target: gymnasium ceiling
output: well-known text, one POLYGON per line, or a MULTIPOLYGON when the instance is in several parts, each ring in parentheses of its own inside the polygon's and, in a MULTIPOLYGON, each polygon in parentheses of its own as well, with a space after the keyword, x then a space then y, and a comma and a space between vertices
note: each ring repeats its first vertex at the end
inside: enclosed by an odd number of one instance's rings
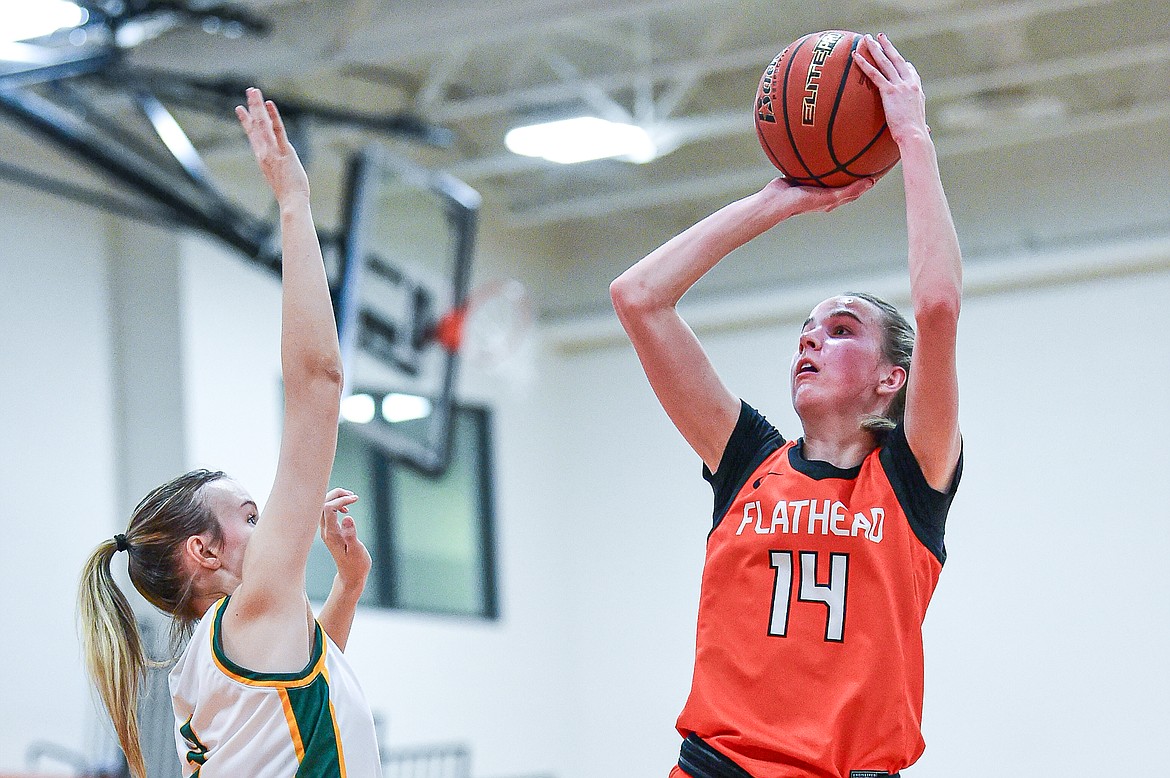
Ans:
MULTIPOLYGON (((273 23, 269 36, 233 39, 187 24, 170 27, 125 53, 132 65, 203 78, 228 77, 258 84, 274 94, 364 113, 406 113, 454 131, 448 149, 381 137, 391 148, 425 165, 446 169, 475 187, 484 197, 483 234, 498 266, 483 271, 518 275, 532 287, 541 314, 552 319, 606 309, 605 284, 626 265, 702 215, 763 185, 772 175, 752 130, 751 106, 761 69, 785 44, 807 32, 834 27, 888 33, 923 75, 932 127, 966 253, 974 258, 1170 231, 1166 175, 1170 158, 1170 4, 1163 0, 828 0, 824 2, 665 0, 320 0, 249 0, 238 4, 273 23), (510 154, 502 144, 505 131, 530 119, 584 112, 623 118, 644 125, 672 151, 645 165, 612 160, 564 166, 510 154)), ((702 294, 724 294, 857 272, 880 272, 905 262, 900 183, 885 181, 849 215, 828 226, 819 216, 773 240, 775 261, 718 269, 702 294), (842 234, 825 249, 824 234, 842 234)), ((248 168, 238 129, 231 122, 177 106, 173 110, 213 170, 226 179, 248 168)), ((345 156, 377 135, 351 128, 315 125, 309 128, 313 180, 332 194, 345 156)), ((16 138, 0 161, 37 159, 40 152, 16 138)), ((103 93, 96 99, 117 109, 119 96, 103 93)), ((0 120, 6 138, 20 131, 0 120)))

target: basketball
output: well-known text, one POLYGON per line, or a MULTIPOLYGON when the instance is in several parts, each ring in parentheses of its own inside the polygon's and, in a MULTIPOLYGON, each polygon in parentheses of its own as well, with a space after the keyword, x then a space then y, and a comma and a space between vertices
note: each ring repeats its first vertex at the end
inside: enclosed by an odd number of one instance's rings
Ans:
POLYGON ((864 36, 855 32, 832 30, 805 35, 791 44, 772 60, 762 75, 756 97, 754 119, 759 142, 773 165, 794 184, 828 187, 845 186, 861 178, 884 174, 899 160, 899 151, 887 128, 879 91, 852 59, 864 36))

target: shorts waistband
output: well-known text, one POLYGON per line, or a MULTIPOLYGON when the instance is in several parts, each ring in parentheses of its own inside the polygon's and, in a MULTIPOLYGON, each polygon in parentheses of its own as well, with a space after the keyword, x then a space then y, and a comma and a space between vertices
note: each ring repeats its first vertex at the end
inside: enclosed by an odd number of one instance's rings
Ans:
MULTIPOLYGON (((692 778, 752 778, 751 774, 727 756, 720 752, 693 732, 682 741, 678 763, 679 768, 692 778)), ((849 772, 849 778, 899 778, 900 773, 889 773, 871 770, 854 770, 849 772)))

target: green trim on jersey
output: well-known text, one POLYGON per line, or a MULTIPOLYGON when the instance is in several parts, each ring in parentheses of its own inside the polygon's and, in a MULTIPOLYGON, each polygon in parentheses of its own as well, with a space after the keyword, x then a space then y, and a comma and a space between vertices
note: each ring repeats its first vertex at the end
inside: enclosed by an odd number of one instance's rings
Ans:
POLYGON ((285 689, 304 753, 295 778, 338 778, 345 774, 337 734, 336 724, 330 702, 328 681, 325 674, 319 674, 308 686, 285 689))
POLYGON ((305 668, 298 672, 280 673, 263 673, 250 670, 235 663, 227 657, 222 644, 222 620, 230 599, 229 595, 222 599, 216 610, 211 631, 211 642, 215 659, 226 671, 242 680, 260 682, 270 682, 278 684, 294 684, 311 681, 318 671, 325 649, 324 634, 320 624, 316 622, 311 655, 305 668))
MULTIPOLYGON (((191 717, 189 717, 180 728, 180 733, 188 745, 193 748, 186 753, 186 759, 189 763, 201 766, 206 762, 208 749, 199 739, 191 726, 191 717)), ((192 775, 192 778, 199 775, 200 767, 196 767, 192 775)))

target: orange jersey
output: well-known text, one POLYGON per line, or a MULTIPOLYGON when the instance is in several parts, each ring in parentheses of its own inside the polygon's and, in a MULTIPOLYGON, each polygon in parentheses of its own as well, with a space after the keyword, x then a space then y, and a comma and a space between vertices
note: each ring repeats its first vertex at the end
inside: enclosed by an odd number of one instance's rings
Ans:
POLYGON ((923 689, 922 622, 945 558, 943 526, 961 469, 961 460, 949 492, 940 493, 928 486, 899 426, 858 467, 846 469, 803 458, 801 441, 785 441, 761 415, 745 403, 716 473, 704 472, 715 492, 715 526, 708 538, 699 609, 693 686, 676 726, 683 736, 697 735, 756 778, 848 778, 851 771, 895 772, 915 762, 925 748, 920 729, 923 689))

